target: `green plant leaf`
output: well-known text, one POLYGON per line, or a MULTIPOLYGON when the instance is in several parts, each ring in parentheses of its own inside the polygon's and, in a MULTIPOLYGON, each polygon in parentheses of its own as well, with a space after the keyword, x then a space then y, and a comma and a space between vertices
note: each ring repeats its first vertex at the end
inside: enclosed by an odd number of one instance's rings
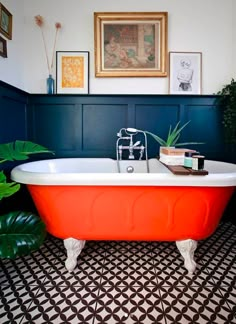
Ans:
POLYGON ((12 195, 17 192, 20 188, 20 184, 13 182, 9 183, 0 183, 0 200, 5 197, 8 197, 12 195))
POLYGON ((6 177, 3 171, 0 171, 0 200, 5 197, 8 197, 12 195, 20 189, 20 184, 13 182, 7 183, 6 178, 6 177))
POLYGON ((221 96, 219 98, 218 100, 223 110, 223 118, 222 123, 224 127, 225 133, 225 142, 229 144, 236 144, 236 82, 233 78, 230 83, 225 85, 217 94, 221 96))
POLYGON ((150 135, 162 146, 168 146, 166 147, 174 146, 178 146, 196 144, 203 144, 205 143, 195 142, 177 143, 179 139, 181 132, 190 122, 191 121, 186 122, 183 126, 179 127, 180 123, 180 120, 176 125, 172 131, 172 126, 170 125, 167 138, 168 139, 164 140, 158 136, 150 132, 146 131, 145 132, 145 133, 150 135))
POLYGON ((22 141, 16 140, 18 141, 2 144, 0 144, 0 162, 10 161, 19 160, 24 160, 28 159, 28 155, 42 153, 50 153, 54 154, 54 153, 43 146, 34 143, 29 141, 22 141))
POLYGON ((9 258, 13 259, 19 256, 26 255, 39 248, 45 239, 46 233, 45 225, 38 216, 30 212, 15 211, 4 215, 0 215, 0 258, 9 258))
POLYGON ((162 146, 167 146, 167 143, 162 139, 156 135, 150 132, 146 131, 145 132, 145 133, 150 135, 151 136, 162 146))
POLYGON ((197 145, 206 144, 203 142, 187 142, 183 143, 176 143, 175 146, 179 146, 190 145, 197 145))
POLYGON ((3 171, 0 171, 0 183, 6 183, 6 177, 3 171))
POLYGON ((179 126, 180 122, 178 122, 173 130, 168 137, 167 142, 168 142, 168 146, 175 146, 175 145, 177 142, 180 136, 181 131, 191 122, 189 120, 188 122, 183 125, 183 126, 179 128, 179 126))
POLYGON ((168 143, 171 143, 167 146, 175 146, 179 139, 180 135, 181 134, 178 135, 172 139, 168 139, 168 143))

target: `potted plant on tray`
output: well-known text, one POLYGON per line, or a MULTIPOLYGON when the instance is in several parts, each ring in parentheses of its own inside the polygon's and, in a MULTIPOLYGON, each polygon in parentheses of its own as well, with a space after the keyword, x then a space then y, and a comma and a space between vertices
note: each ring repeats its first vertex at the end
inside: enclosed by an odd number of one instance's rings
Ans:
POLYGON ((190 161, 192 161, 192 154, 200 154, 194 150, 183 148, 175 148, 178 146, 184 146, 198 144, 203 144, 205 143, 193 142, 185 142, 179 143, 178 141, 180 137, 182 130, 191 122, 189 121, 182 126, 180 126, 180 120, 172 130, 172 126, 169 127, 169 131, 166 140, 159 137, 159 136, 148 131, 145 132, 154 138, 160 145, 158 159, 162 162, 167 165, 184 165, 185 161, 186 161, 186 166, 190 167, 190 161), (187 156, 189 158, 189 162, 187 166, 187 156), (186 159, 185 158, 186 155, 186 159))
MULTIPOLYGON (((45 225, 38 216, 30 212, 14 211, 0 216, 0 258, 14 258, 17 256, 28 254, 32 251, 38 249, 43 242, 46 235, 45 225)), ((43 153, 53 153, 53 152, 40 145, 27 141, 17 141, 0 145, 0 164, 7 161, 24 160, 28 159, 28 155, 43 153)), ((20 184, 13 182, 8 182, 6 177, 4 171, 0 171, 0 200, 8 197, 16 193, 20 188, 20 184)))

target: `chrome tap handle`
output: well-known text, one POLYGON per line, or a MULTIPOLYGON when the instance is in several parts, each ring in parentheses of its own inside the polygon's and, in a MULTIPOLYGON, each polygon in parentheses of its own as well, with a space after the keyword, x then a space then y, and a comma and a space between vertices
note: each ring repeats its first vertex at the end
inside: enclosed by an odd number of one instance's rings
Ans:
POLYGON ((141 142, 139 141, 138 141, 134 143, 133 146, 134 147, 138 146, 138 144, 139 146, 141 142))
POLYGON ((142 145, 140 148, 140 153, 139 160, 143 160, 142 159, 144 153, 145 147, 142 145))
POLYGON ((129 150, 130 155, 129 153, 129 159, 134 159, 135 157, 133 153, 134 151, 134 149, 138 149, 138 145, 140 144, 140 141, 138 141, 133 144, 133 140, 130 141, 129 150))

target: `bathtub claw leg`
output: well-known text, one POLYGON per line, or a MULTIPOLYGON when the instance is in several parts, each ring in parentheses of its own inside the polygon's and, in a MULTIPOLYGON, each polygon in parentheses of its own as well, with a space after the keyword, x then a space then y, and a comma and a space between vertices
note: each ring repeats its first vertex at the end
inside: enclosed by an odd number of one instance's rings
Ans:
POLYGON ((197 246, 197 241, 191 239, 187 239, 187 240, 180 241, 176 241, 176 243, 177 247, 184 259, 184 265, 190 275, 192 275, 196 269, 196 263, 194 260, 194 251, 196 250, 197 246))
POLYGON ((67 251, 67 258, 65 262, 65 266, 68 271, 71 272, 74 270, 77 264, 77 258, 81 252, 84 246, 86 241, 82 240, 78 240, 73 238, 68 238, 64 240, 64 245, 67 251))

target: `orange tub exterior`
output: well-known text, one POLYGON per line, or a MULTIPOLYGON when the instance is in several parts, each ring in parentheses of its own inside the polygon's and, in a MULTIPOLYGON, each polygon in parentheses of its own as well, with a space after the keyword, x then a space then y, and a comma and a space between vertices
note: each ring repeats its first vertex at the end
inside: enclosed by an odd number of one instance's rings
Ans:
POLYGON ((234 190, 234 187, 191 187, 125 186, 75 186, 27 185, 41 217, 46 224, 47 230, 50 234, 63 239, 70 237, 81 240, 142 240, 173 241, 189 239, 198 240, 203 239, 211 235, 215 230, 226 206, 234 190))

